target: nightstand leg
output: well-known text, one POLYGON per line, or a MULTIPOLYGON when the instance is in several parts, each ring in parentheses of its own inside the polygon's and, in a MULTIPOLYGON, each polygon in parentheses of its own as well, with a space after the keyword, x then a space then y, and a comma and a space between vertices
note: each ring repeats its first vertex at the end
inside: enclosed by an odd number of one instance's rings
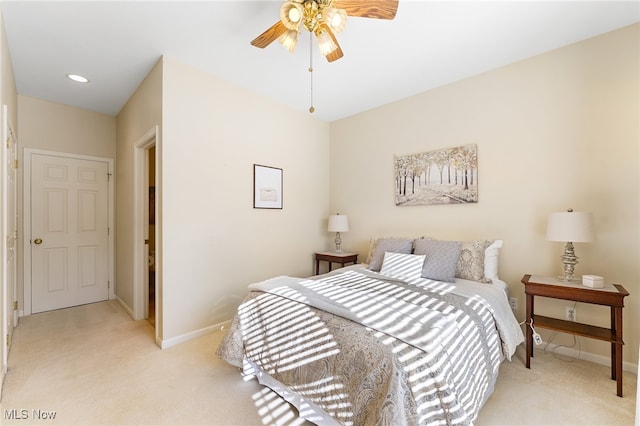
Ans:
MULTIPOLYGON (((617 350, 617 343, 611 343, 611 379, 616 381, 616 362, 617 358, 616 354, 617 350)), ((616 317, 615 312, 615 308, 611 306, 611 329, 613 334, 617 336, 616 317)))
POLYGON ((623 385, 622 381, 623 377, 623 369, 622 354, 623 350, 622 329, 622 307, 612 308, 612 314, 615 318, 614 325, 617 344, 612 344, 612 351, 615 355, 615 376, 617 383, 617 396, 622 397, 623 395, 623 385))
POLYGON ((533 310, 534 306, 533 299, 533 295, 526 294, 526 322, 525 326, 526 336, 526 368, 530 368, 530 358, 533 357, 533 335, 531 327, 531 319, 533 316, 533 310))
POLYGON ((617 346, 616 354, 616 358, 615 365, 616 363, 617 377, 616 379, 617 383, 617 396, 622 397, 623 395, 623 390, 622 378, 623 374, 622 357, 622 345, 614 345, 617 346))

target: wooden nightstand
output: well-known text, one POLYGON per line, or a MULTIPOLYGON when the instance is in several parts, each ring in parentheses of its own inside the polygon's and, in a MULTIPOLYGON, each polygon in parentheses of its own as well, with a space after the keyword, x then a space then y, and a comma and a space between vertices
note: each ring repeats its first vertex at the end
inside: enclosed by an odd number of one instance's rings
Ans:
POLYGON ((318 275, 319 273, 319 269, 320 261, 328 261, 328 271, 330 272, 332 269, 332 263, 339 263, 343 268, 346 263, 357 263, 358 253, 340 252, 315 252, 315 260, 316 264, 315 269, 315 274, 318 275))
POLYGON ((530 359, 533 355, 533 331, 529 325, 533 318, 533 326, 601 340, 611 343, 611 379, 617 381, 617 395, 622 397, 622 384, 623 372, 622 368, 623 330, 623 321, 622 310, 624 306, 624 298, 630 294, 619 284, 607 285, 603 288, 591 288, 575 283, 567 283, 554 278, 528 275, 524 275, 521 281, 525 286, 526 302, 526 367, 530 369, 530 359), (606 328, 542 316, 534 314, 534 296, 539 296, 600 305, 609 306, 611 311, 611 328, 606 328))

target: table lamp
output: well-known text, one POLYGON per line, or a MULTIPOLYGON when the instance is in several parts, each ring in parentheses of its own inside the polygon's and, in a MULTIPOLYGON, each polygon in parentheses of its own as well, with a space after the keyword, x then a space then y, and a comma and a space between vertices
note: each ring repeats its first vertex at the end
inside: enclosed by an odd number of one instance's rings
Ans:
POLYGON ((349 232, 348 216, 342 215, 338 214, 329 216, 328 225, 328 232, 336 232, 335 243, 336 247, 334 252, 340 253, 341 251, 340 244, 341 246, 341 241, 340 232, 349 232))
POLYGON ((558 277, 566 282, 570 282, 574 281, 574 266, 579 263, 574 251, 573 243, 580 242, 591 242, 595 240, 595 233, 591 213, 585 212, 574 212, 573 209, 568 209, 567 212, 559 212, 551 213, 548 218, 546 239, 550 241, 561 241, 566 242, 564 252, 561 258, 564 265, 564 276, 558 277))

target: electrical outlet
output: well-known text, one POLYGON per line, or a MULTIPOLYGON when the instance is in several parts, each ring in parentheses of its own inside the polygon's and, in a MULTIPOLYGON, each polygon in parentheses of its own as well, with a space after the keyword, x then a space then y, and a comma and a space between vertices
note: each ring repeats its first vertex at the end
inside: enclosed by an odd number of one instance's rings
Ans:
POLYGON ((517 311, 518 309, 518 299, 514 297, 510 297, 509 300, 509 302, 510 306, 513 311, 517 311))
POLYGON ((569 321, 573 321, 573 322, 577 321, 576 317, 577 313, 576 312, 576 308, 572 306, 567 306, 565 309, 565 319, 569 321))

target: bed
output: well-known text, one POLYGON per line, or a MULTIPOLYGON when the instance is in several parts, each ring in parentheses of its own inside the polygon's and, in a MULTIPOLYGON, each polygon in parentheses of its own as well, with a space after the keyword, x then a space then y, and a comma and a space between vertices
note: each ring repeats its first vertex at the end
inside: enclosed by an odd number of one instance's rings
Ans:
POLYGON ((524 341, 522 331, 509 306, 507 285, 497 277, 497 260, 502 241, 483 240, 466 242, 385 237, 373 239, 366 264, 351 265, 320 276, 305 278, 283 276, 252 284, 217 352, 218 356, 273 390, 298 409, 300 417, 317 424, 371 425, 472 424, 493 390, 501 362, 510 359, 518 345, 524 341))

